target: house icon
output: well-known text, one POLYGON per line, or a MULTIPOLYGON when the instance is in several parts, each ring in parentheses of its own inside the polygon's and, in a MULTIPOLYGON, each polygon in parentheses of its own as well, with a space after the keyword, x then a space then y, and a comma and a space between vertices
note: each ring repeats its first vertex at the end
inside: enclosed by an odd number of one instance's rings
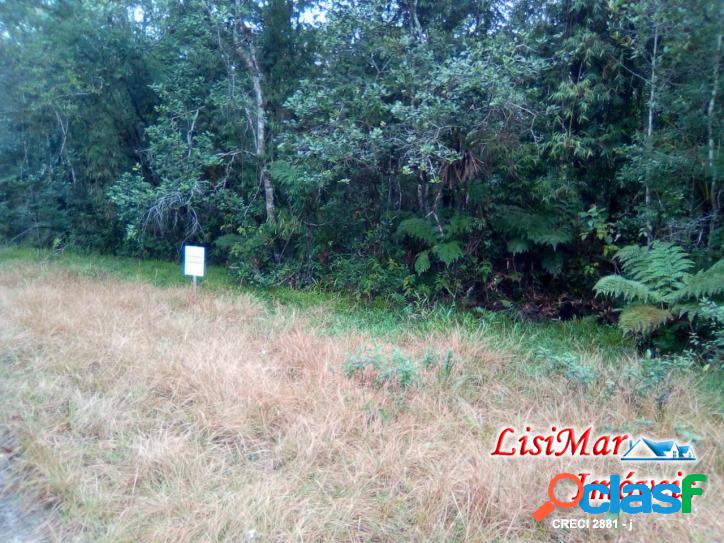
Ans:
POLYGON ((674 440, 660 441, 655 441, 642 437, 635 441, 629 439, 629 449, 622 455, 621 460, 628 461, 692 461, 696 460, 692 447, 688 444, 677 444, 674 440))

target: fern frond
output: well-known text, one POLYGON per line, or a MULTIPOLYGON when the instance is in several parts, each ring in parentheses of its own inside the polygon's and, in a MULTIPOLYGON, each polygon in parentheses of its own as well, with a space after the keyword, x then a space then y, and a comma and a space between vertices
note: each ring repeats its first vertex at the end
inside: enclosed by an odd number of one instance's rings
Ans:
POLYGON ((646 247, 642 247, 639 245, 627 245, 619 249, 613 257, 620 262, 624 269, 625 270, 629 263, 637 261, 642 259, 646 253, 646 247))
POLYGON ((671 301, 678 301, 690 298, 699 298, 716 296, 724 293, 724 258, 715 263, 709 268, 705 270, 701 270, 694 275, 690 276, 685 286, 678 291, 671 301))
POLYGON ((593 287, 597 294, 614 297, 622 297, 626 302, 635 301, 644 303, 651 302, 659 302, 660 298, 657 293, 641 282, 625 278, 619 275, 609 275, 600 279, 593 287))
POLYGON ((666 242, 655 241, 649 251, 646 265, 642 265, 641 269, 634 272, 633 277, 657 288, 672 292, 684 287, 690 276, 690 271, 694 264, 685 251, 679 246, 666 242))
POLYGON ((685 318, 693 320, 702 312, 702 306, 699 299, 724 293, 724 260, 721 260, 708 269, 692 275, 690 271, 695 264, 681 247, 668 242, 654 241, 650 247, 628 246, 618 251, 615 257, 621 264, 623 270, 630 278, 615 276, 603 277, 594 287, 597 293, 614 296, 621 296, 627 301, 635 301, 639 304, 627 306, 622 312, 619 321, 619 326, 626 332, 649 333, 674 317, 685 318), (666 309, 649 304, 660 304, 669 308, 666 309))
POLYGON ((469 215, 459 213, 455 213, 450 219, 444 229, 446 237, 451 237, 466 233, 470 231, 475 223, 474 218, 469 215))
POLYGON ((397 235, 401 236, 405 235, 414 239, 425 242, 430 245, 434 245, 438 240, 437 235, 432 225, 426 220, 419 218, 412 218, 401 221, 397 230, 397 235))
POLYGON ((645 284, 651 289, 659 291, 665 296, 684 287, 690 276, 689 271, 694 264, 685 251, 680 247, 668 242, 654 241, 650 248, 630 246, 623 248, 617 253, 616 257, 622 264, 624 272, 635 280, 645 284))
POLYGON ((552 213, 548 214, 532 212, 516 206, 501 206, 495 218, 496 223, 500 226, 504 233, 512 233, 518 238, 541 245, 548 245, 555 249, 558 245, 568 243, 574 238, 571 229, 560 221, 560 215, 552 213))
POLYGON ((560 253, 553 252, 548 254, 543 257, 541 262, 543 269, 552 275, 556 276, 560 274, 563 268, 563 259, 560 253))
POLYGON ((464 256, 462 249, 459 243, 453 240, 449 242, 438 244, 433 247, 432 251, 438 259, 448 266, 456 260, 464 256))
POLYGON ((548 245, 555 249, 558 245, 568 243, 572 240, 572 234, 568 229, 551 227, 538 226, 537 228, 528 231, 528 238, 535 243, 542 245, 548 245))
POLYGON ((507 242, 507 249, 512 255, 523 253, 530 249, 530 244, 525 240, 519 238, 515 238, 507 242))
POLYGON ((244 241, 243 237, 237 234, 226 234, 217 238, 213 243, 214 246, 221 249, 229 249, 240 243, 244 241))
POLYGON ((647 249, 648 248, 636 245, 629 245, 620 249, 615 253, 614 257, 621 265, 625 273, 628 272, 633 264, 643 261, 646 257, 647 249))
POLYGON ((700 314, 702 309, 702 305, 698 302, 688 302, 674 305, 671 309, 671 313, 679 317, 686 318, 690 321, 695 320, 700 314))
POLYGON ((414 266, 417 274, 419 275, 429 270, 431 266, 429 256, 429 251, 426 250, 419 253, 416 258, 414 266))
POLYGON ((626 333, 636 333, 647 334, 655 330, 673 317, 672 313, 668 310, 651 305, 639 304, 626 307, 622 312, 619 319, 619 327, 626 333))

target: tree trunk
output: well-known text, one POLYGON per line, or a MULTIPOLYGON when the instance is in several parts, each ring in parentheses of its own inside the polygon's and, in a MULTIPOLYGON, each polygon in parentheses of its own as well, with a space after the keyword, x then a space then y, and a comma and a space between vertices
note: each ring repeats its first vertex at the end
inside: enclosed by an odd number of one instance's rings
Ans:
POLYGON ((438 212, 439 204, 441 199, 443 187, 443 183, 440 181, 434 198, 432 207, 429 213, 433 218, 435 222, 437 229, 441 239, 444 237, 444 230, 441 223, 439 219, 438 212))
MULTIPOLYGON (((262 86, 263 74, 258 62, 254 41, 253 30, 244 24, 241 9, 242 4, 241 0, 235 0, 233 22, 231 26, 231 50, 241 59, 252 82, 254 103, 254 114, 245 108, 249 127, 254 136, 255 144, 255 156, 257 161, 259 185, 263 186, 267 221, 272 222, 275 216, 274 188, 268 170, 266 147, 267 133, 266 103, 262 86)), ((221 36, 224 31, 220 25, 217 29, 217 37, 222 57, 232 79, 232 96, 233 94, 233 67, 235 63, 230 60, 231 55, 224 55, 224 46, 221 36)), ((216 18, 210 8, 209 13, 212 19, 216 18)))
POLYGON ((252 82, 254 93, 256 116, 255 145, 255 150, 259 171, 259 180, 264 190, 267 221, 273 221, 275 209, 273 185, 268 173, 266 154, 266 130, 267 126, 264 95, 261 83, 262 79, 262 74, 258 64, 255 47, 249 38, 245 44, 237 44, 237 50, 246 67, 252 82))
POLYGON ((425 35, 419 20, 417 12, 418 0, 413 0, 409 6, 412 26, 413 28, 413 34, 419 43, 425 43, 425 35))
POLYGON ((707 125, 708 131, 708 164, 711 177, 711 191, 710 198, 712 218, 709 224, 709 232, 708 241, 710 248, 713 244, 714 232, 717 228, 720 209, 718 178, 718 173, 716 168, 715 159, 714 118, 717 91, 719 83, 719 75, 721 58, 722 40, 722 32, 717 35, 717 42, 713 65, 713 77, 711 93, 707 111, 708 121, 707 125))
MULTIPOLYGON (((653 124, 655 104, 656 76, 656 68, 658 48, 659 31, 658 24, 655 23, 654 30, 654 40, 651 64, 650 85, 650 95, 648 103, 647 140, 648 151, 651 152, 653 148, 653 143, 652 139, 653 131, 653 124)), ((645 186, 645 205, 647 216, 646 223, 647 243, 651 244, 653 237, 653 226, 650 216, 651 192, 649 179, 646 179, 645 186)))

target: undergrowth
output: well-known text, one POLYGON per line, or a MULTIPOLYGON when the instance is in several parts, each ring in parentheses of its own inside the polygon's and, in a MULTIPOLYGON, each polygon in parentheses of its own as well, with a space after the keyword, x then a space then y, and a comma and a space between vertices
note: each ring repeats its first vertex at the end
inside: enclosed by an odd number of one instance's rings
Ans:
MULTIPOLYGON (((484 310, 462 311, 448 305, 438 304, 429 305, 401 304, 396 305, 380 301, 362 301, 314 288, 297 289, 281 286, 263 289, 239 285, 224 267, 211 265, 207 269, 207 276, 199 280, 200 289, 250 294, 272 307, 281 305, 306 310, 322 306, 328 310, 320 316, 322 331, 331 334, 342 334, 361 329, 381 338, 392 339, 411 333, 430 333, 458 327, 470 333, 481 332, 499 338, 501 348, 513 350, 528 358, 534 358, 539 348, 554 353, 597 351, 610 359, 631 354, 634 344, 613 326, 599 324, 594 317, 577 318, 566 321, 527 321, 514 318, 504 313, 484 310)), ((113 277, 148 283, 158 287, 174 287, 190 285, 190 280, 181 274, 181 263, 155 260, 146 260, 66 250, 61 252, 8 246, 0 248, 0 264, 16 261, 36 262, 42 264, 58 263, 86 277, 97 278, 113 277)))

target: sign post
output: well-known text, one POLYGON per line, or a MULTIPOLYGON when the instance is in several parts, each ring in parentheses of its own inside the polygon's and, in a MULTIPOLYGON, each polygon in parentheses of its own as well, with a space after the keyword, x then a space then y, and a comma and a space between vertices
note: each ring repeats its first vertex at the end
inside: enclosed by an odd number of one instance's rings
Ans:
POLYGON ((183 263, 184 275, 188 276, 192 276, 193 292, 195 295, 197 284, 197 277, 203 277, 205 273, 205 248, 201 246, 184 245, 184 258, 183 263))

